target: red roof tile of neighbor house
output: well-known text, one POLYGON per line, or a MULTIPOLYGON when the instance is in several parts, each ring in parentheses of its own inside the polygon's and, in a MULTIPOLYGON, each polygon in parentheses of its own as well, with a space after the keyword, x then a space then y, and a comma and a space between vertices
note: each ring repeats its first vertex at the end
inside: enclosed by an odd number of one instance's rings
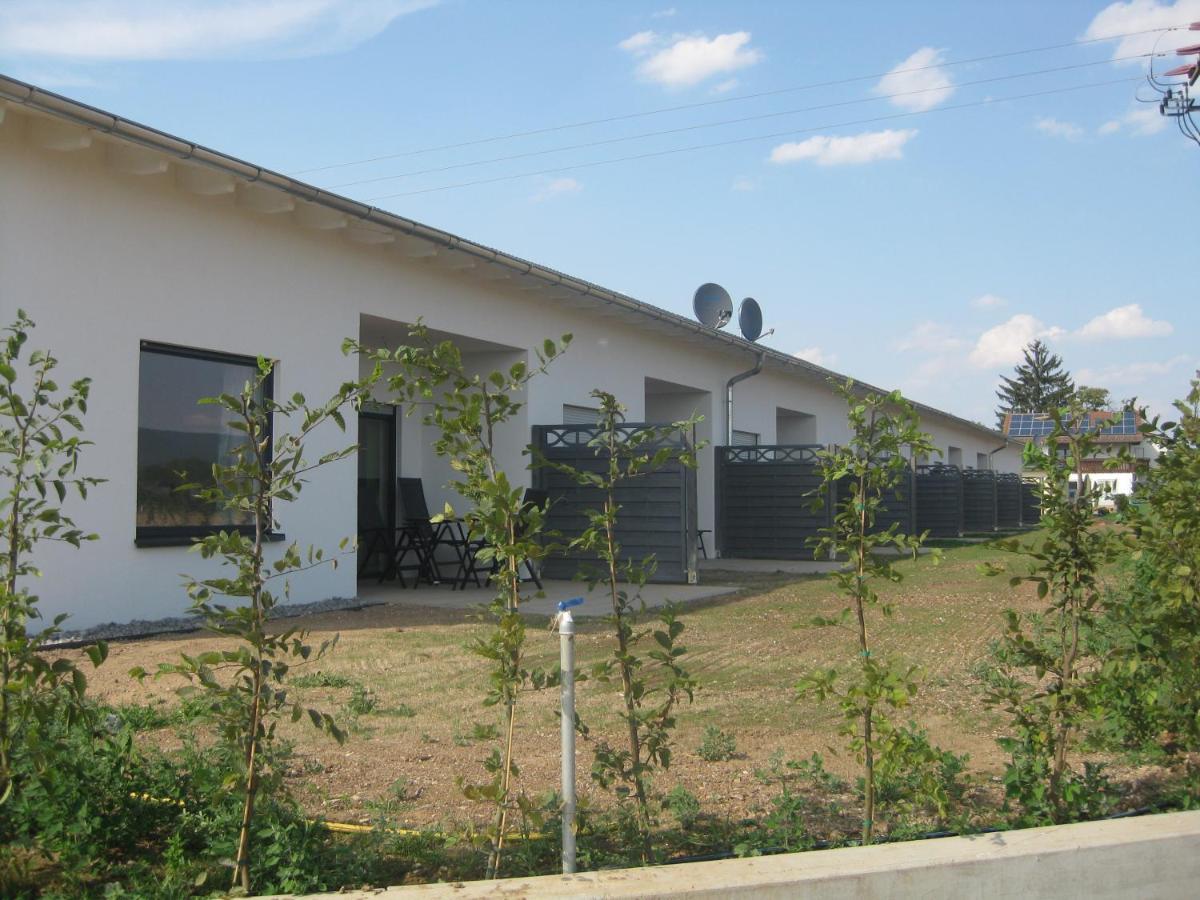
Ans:
POLYGON ((1087 459, 1081 461, 1080 470, 1085 474, 1126 473, 1132 473, 1136 471, 1136 466, 1131 463, 1122 463, 1111 465, 1106 465, 1106 460, 1100 459, 1087 459))

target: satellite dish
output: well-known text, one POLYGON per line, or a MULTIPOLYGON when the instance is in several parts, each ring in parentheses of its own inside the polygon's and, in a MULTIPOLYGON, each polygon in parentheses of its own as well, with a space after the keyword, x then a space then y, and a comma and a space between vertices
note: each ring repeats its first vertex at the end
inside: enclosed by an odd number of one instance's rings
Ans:
POLYGON ((754 342, 762 335, 763 318, 761 308, 757 301, 752 298, 745 298, 739 306, 738 319, 740 329, 744 338, 749 341, 754 342))
POLYGON ((728 292, 718 284, 712 283, 705 283, 696 290, 693 303, 694 313, 698 321, 707 327, 718 329, 725 327, 731 319, 733 314, 733 307, 732 300, 728 292))

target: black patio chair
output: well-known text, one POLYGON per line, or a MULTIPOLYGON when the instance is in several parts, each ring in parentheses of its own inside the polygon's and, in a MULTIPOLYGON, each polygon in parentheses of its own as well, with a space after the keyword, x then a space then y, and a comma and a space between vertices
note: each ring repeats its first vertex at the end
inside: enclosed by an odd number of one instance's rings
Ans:
POLYGON ((397 495, 402 533, 407 535, 414 549, 421 555, 423 567, 420 577, 432 584, 442 583, 443 577, 437 556, 439 548, 447 547, 455 554, 455 562, 461 567, 464 557, 466 538, 462 531, 461 523, 454 521, 433 522, 428 509, 421 479, 413 477, 402 477, 397 479, 397 495))
POLYGON ((380 581, 384 580, 390 572, 395 556, 394 536, 384 519, 377 502, 378 493, 377 482, 366 480, 359 480, 358 487, 357 533, 359 549, 365 549, 365 555, 360 556, 357 574, 360 579, 369 571, 371 562, 378 556, 383 559, 384 566, 380 581))
POLYGON ((415 544, 414 536, 403 529, 394 529, 386 522, 377 502, 378 494, 377 483, 369 480, 359 482, 358 495, 358 535, 360 547, 366 547, 366 553, 359 562, 358 577, 363 577, 369 570, 371 561, 378 555, 384 560, 384 566, 378 578, 378 584, 393 578, 399 579, 402 587, 408 587, 404 572, 414 572, 414 588, 423 568, 423 558, 415 544))
MULTIPOLYGON (((478 557, 480 551, 489 545, 485 539, 469 539, 464 542, 462 559, 455 585, 458 589, 465 589, 468 579, 473 580, 477 588, 482 586, 479 578, 481 561, 478 557)), ((549 505, 550 498, 547 491, 532 488, 525 491, 522 502, 523 508, 535 507, 545 512, 549 505)), ((539 590, 543 589, 539 573, 533 561, 527 558, 523 562, 523 566, 539 590)), ((493 558, 488 566, 489 577, 498 570, 498 563, 493 558)), ((520 537, 525 532, 522 526, 520 537)))

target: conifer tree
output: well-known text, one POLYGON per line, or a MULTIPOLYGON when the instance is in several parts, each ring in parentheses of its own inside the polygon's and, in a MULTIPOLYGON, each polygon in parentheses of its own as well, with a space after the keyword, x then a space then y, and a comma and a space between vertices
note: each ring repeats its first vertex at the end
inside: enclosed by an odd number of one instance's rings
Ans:
POLYGON ((1002 385, 996 392, 1001 404, 997 409, 998 424, 1003 424, 1004 414, 1011 412, 1049 413, 1068 404, 1074 394, 1075 386, 1068 372, 1063 369, 1061 357, 1051 352, 1041 340, 1035 340, 1023 349, 1024 362, 1016 366, 1013 377, 1001 376, 1002 385))

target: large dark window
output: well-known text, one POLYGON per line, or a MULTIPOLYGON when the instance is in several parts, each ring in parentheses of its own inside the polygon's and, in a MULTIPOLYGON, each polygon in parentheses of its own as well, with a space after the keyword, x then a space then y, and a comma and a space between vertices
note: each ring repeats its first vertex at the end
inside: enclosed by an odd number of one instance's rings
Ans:
MULTIPOLYGON (((221 529, 250 528, 253 524, 252 516, 204 503, 191 492, 178 490, 186 482, 210 484, 213 463, 231 463, 233 450, 245 441, 245 434, 229 427, 230 414, 218 405, 199 405, 200 399, 225 393, 237 395, 256 374, 256 359, 143 342, 141 347, 138 410, 136 541, 139 545, 183 543, 221 529)), ((263 386, 269 397, 272 383, 269 378, 263 386)))

